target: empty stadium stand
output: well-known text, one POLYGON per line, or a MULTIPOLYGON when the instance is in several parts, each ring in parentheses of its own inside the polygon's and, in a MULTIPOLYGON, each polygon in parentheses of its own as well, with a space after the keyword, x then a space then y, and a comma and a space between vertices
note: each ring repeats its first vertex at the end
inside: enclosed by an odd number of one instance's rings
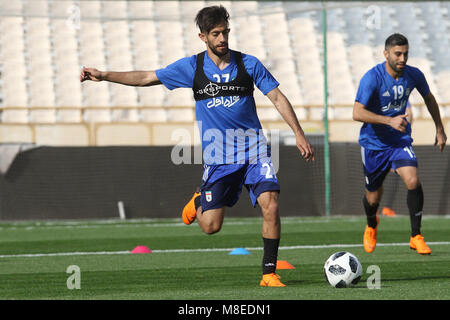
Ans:
MULTIPOLYGON (((258 57, 280 81, 280 88, 288 97, 307 132, 323 132, 324 98, 323 42, 321 4, 316 2, 250 1, 178 1, 74 0, 18 0, 0 2, 0 142, 32 142, 52 145, 173 144, 167 137, 156 138, 155 128, 174 128, 182 122, 187 127, 195 121, 194 102, 190 89, 167 90, 164 86, 138 88, 109 83, 78 82, 81 66, 90 66, 105 70, 151 70, 166 66, 177 59, 195 54, 204 49, 194 22, 195 15, 203 6, 222 3, 231 13, 230 47, 258 57)), ((450 2, 327 2, 327 60, 329 119, 333 123, 330 127, 330 138, 335 141, 354 141, 360 125, 352 122, 352 105, 359 80, 368 69, 384 60, 383 51, 385 37, 394 32, 404 33, 410 41, 410 64, 417 66, 424 72, 432 90, 440 104, 442 116, 446 122, 450 115, 450 33, 449 16, 450 2)), ((279 114, 264 95, 256 89, 255 98, 260 118, 265 128, 286 128, 279 114)), ((416 128, 428 128, 431 120, 420 96, 416 91, 411 97, 415 118, 421 121, 416 128)), ((428 137, 416 140, 422 143, 432 143, 428 137)))

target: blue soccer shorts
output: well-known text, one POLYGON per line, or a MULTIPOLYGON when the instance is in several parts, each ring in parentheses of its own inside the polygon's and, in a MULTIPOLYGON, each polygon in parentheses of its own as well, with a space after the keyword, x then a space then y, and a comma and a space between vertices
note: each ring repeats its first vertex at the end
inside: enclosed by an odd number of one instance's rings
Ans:
POLYGON ((361 153, 365 178, 365 186, 368 191, 372 192, 377 190, 381 187, 386 176, 391 169, 395 170, 401 167, 409 166, 418 167, 418 161, 411 145, 408 146, 395 148, 391 148, 384 150, 371 150, 361 147, 361 153))
POLYGON ((204 165, 203 182, 200 189, 201 193, 201 205, 203 211, 225 207, 232 207, 239 200, 243 184, 249 192, 253 207, 257 205, 257 200, 260 194, 267 191, 275 191, 280 192, 280 187, 271 162, 261 163, 259 162, 254 164, 235 164, 213 165, 204 165))

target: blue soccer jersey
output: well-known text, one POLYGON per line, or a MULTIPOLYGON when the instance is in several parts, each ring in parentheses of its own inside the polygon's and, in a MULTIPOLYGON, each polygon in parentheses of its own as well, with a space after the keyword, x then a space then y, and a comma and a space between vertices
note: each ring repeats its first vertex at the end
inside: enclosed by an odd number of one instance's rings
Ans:
MULTIPOLYGON (((204 163, 209 165, 247 163, 255 159, 259 161, 270 158, 270 152, 267 146, 267 142, 262 132, 262 128, 257 115, 255 102, 253 96, 222 96, 196 101, 196 119, 199 127, 202 142, 203 156, 204 163)), ((163 85, 172 90, 178 88, 192 88, 197 65, 196 54, 176 61, 165 68, 156 70, 156 75, 163 85)), ((242 61, 247 72, 256 86, 264 95, 280 85, 256 57, 242 53, 242 61)), ((204 72, 207 78, 216 83, 228 83, 237 77, 238 69, 234 52, 230 50, 231 54, 230 64, 221 71, 206 53, 204 57, 204 72)))
MULTIPOLYGON (((380 115, 394 117, 405 113, 409 97, 412 91, 416 88, 423 97, 429 94, 430 90, 424 75, 418 68, 406 65, 402 75, 397 81, 388 73, 385 66, 385 61, 375 66, 364 75, 360 82, 355 100, 364 105, 367 110, 380 115)), ((412 144, 411 131, 411 125, 408 123, 405 134, 387 125, 363 123, 360 132, 359 141, 360 145, 369 150, 384 150, 393 147, 403 147, 412 144)))

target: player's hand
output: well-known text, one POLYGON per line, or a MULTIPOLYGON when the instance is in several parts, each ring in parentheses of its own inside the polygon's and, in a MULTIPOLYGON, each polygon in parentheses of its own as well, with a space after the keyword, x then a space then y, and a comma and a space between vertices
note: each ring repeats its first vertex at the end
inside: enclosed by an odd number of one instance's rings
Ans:
POLYGON ((311 160, 315 160, 315 153, 313 148, 310 144, 306 137, 302 135, 298 135, 296 138, 296 144, 301 153, 302 157, 308 162, 311 160))
POLYGON ((447 137, 443 129, 439 129, 441 130, 437 130, 435 141, 435 145, 439 146, 440 151, 442 152, 446 144, 447 138, 447 137))
POLYGON ((80 82, 81 82, 88 80, 97 81, 102 81, 102 72, 94 68, 89 68, 83 67, 83 68, 80 75, 80 82))
POLYGON ((406 117, 407 119, 408 114, 402 114, 404 115, 399 115, 395 117, 392 117, 389 122, 389 125, 393 128, 404 133, 406 132, 406 128, 408 123, 406 117))

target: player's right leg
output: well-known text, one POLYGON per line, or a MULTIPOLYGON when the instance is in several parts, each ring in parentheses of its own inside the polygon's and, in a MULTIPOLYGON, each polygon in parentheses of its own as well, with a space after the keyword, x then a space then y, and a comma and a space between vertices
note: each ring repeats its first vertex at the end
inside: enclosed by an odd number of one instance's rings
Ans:
POLYGON ((232 207, 238 201, 242 187, 242 180, 245 173, 241 166, 209 165, 204 167, 203 182, 200 188, 200 192, 196 192, 189 202, 185 207, 183 211, 183 220, 186 224, 190 224, 196 219, 199 225, 204 232, 208 234, 213 234, 221 230, 225 212, 225 207, 232 207))
POLYGON ((213 209, 197 213, 197 221, 199 225, 204 232, 209 235, 219 232, 222 226, 224 218, 225 210, 225 207, 213 209))
POLYGON ((203 231, 208 234, 213 234, 219 231, 222 225, 225 211, 224 207, 217 208, 204 210, 201 204, 201 192, 197 191, 191 199, 185 206, 182 213, 182 218, 184 223, 188 225, 192 223, 196 220, 203 231))
POLYGON ((391 150, 382 151, 374 150, 369 150, 362 148, 362 156, 365 179, 365 185, 366 191, 363 200, 363 205, 367 220, 367 224, 365 228, 363 239, 364 250, 369 253, 373 252, 375 249, 377 241, 377 228, 379 223, 379 219, 377 213, 383 192, 383 182, 390 169, 390 165, 389 158, 392 152, 391 150))

